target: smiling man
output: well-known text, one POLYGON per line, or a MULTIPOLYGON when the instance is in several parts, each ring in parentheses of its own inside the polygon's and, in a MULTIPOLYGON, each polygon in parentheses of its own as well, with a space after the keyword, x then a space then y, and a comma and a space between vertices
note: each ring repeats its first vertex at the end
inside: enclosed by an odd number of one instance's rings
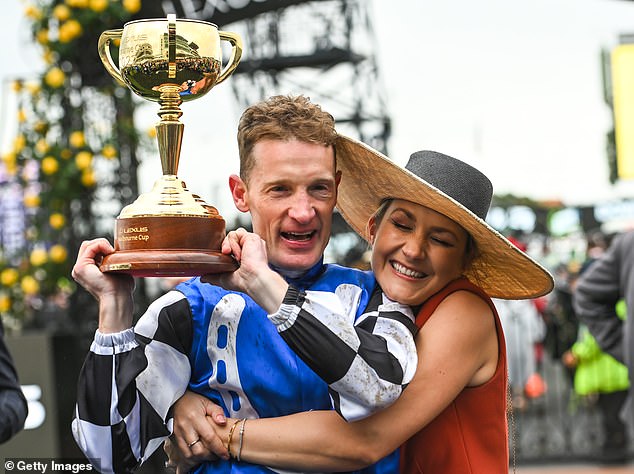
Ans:
MULTIPOLYGON (((133 284, 131 277, 101 273, 95 262, 115 250, 105 238, 82 243, 73 272, 74 278, 100 301, 99 327, 80 376, 76 412, 72 427, 75 439, 88 458, 100 460, 102 472, 131 473, 173 432, 172 406, 187 389, 205 395, 223 408, 226 415, 238 418, 272 417, 303 411, 332 408, 326 384, 287 346, 266 314, 249 296, 201 282, 198 277, 182 284, 154 302, 132 328, 133 284)), ((331 291, 343 285, 352 289, 351 314, 358 317, 368 301, 375 283, 372 273, 323 264, 323 252, 329 240, 339 178, 336 169, 334 145, 337 137, 332 116, 304 97, 276 96, 248 108, 241 117, 238 130, 241 175, 231 175, 229 183, 236 208, 251 214, 253 230, 264 239, 270 265, 299 290, 331 291)), ((196 472, 269 473, 275 470, 230 459, 201 465, 196 472)), ((363 472, 396 472, 395 455, 363 472)), ((193 434, 186 447, 196 449, 199 441, 193 434)))

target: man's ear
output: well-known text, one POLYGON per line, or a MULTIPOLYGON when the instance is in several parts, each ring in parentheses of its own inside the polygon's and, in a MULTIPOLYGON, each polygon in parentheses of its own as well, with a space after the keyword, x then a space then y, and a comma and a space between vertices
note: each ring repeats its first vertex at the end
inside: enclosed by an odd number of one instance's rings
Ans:
POLYGON ((247 190, 246 185, 242 179, 238 175, 232 174, 229 178, 229 185, 233 200, 236 207, 239 211, 244 212, 249 212, 249 207, 247 197, 247 190))

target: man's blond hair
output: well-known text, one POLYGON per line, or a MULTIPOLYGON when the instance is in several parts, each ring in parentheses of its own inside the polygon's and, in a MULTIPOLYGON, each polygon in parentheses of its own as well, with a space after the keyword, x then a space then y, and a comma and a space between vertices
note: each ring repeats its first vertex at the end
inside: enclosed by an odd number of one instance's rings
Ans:
POLYGON ((255 164, 252 152, 256 143, 263 139, 280 140, 284 141, 295 139, 309 143, 321 144, 325 146, 334 146, 337 136, 334 119, 332 115, 325 111, 318 105, 313 103, 306 96, 277 95, 248 107, 242 115, 239 122, 237 135, 240 161, 240 176, 244 182, 248 182, 249 175, 255 164))

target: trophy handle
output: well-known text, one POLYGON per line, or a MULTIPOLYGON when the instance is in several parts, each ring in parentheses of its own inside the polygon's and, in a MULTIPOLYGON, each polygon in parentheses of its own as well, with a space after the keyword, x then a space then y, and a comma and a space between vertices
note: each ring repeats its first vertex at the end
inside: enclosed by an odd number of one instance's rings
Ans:
POLYGON ((123 29, 114 29, 105 31, 100 36, 98 42, 98 52, 104 66, 111 76, 117 80, 122 86, 126 86, 119 70, 114 63, 110 51, 110 42, 114 39, 121 39, 123 31, 123 29))
POLYGON ((215 83, 216 85, 224 81, 237 67, 242 55, 242 41, 240 35, 230 32, 218 31, 220 39, 228 41, 232 46, 232 52, 229 60, 225 68, 222 70, 215 83))

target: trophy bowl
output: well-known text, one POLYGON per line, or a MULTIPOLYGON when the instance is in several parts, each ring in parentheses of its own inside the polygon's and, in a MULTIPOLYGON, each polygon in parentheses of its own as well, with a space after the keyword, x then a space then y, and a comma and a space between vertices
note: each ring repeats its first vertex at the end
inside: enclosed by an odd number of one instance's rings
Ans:
POLYGON ((225 222, 215 207, 207 204, 197 195, 190 192, 183 181, 177 177, 184 126, 179 120, 182 115, 180 104, 201 97, 227 78, 237 68, 242 52, 241 39, 237 34, 218 30, 217 25, 199 20, 176 19, 175 15, 168 15, 166 19, 150 19, 127 22, 122 29, 104 31, 99 38, 98 51, 105 68, 116 80, 144 99, 160 103, 159 120, 156 126, 158 145, 163 174, 155 183, 151 191, 140 195, 134 202, 123 208, 115 223, 115 252, 105 257, 100 266, 101 271, 127 273, 136 276, 195 276, 236 270, 238 264, 233 258, 220 252, 220 245, 225 236, 225 222), (226 66, 222 65, 221 41, 228 41, 232 47, 231 55, 226 66), (117 67, 110 53, 110 43, 120 41, 117 67))

